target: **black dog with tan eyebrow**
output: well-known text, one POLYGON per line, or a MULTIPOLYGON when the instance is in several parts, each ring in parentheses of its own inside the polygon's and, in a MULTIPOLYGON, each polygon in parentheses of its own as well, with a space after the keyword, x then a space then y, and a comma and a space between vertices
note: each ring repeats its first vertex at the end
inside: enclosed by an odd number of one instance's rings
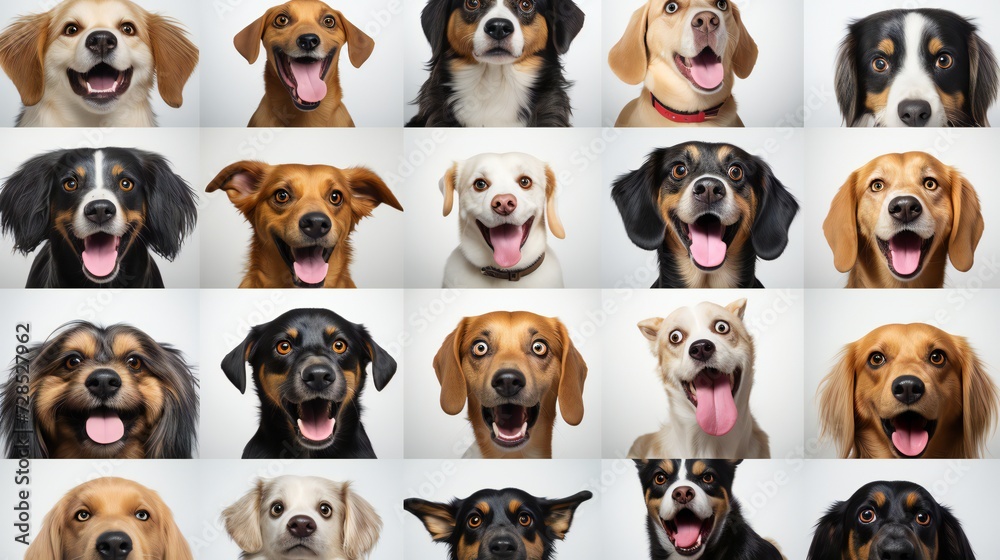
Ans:
POLYGON ((572 523, 576 508, 594 496, 590 491, 583 491, 566 498, 554 500, 538 498, 519 489, 509 488, 503 490, 483 489, 464 499, 455 499, 448 503, 437 503, 415 498, 404 499, 403 508, 419 518, 434 540, 448 545, 450 560, 552 560, 555 556, 555 541, 565 539, 572 523))
POLYGON ((367 375, 366 368, 371 363, 375 388, 381 392, 396 372, 397 362, 372 339, 364 326, 350 322, 328 309, 297 309, 288 312, 267 323, 253 327, 247 337, 222 360, 221 368, 233 384, 244 394, 246 389, 246 363, 250 364, 260 403, 260 424, 256 433, 243 450, 243 458, 376 458, 374 450, 361 422, 362 407, 360 401, 367 375))
POLYGON ((861 487, 847 500, 834 503, 817 524, 806 560, 904 560, 975 560, 973 549, 958 520, 948 508, 939 504, 927 490, 913 482, 897 481, 875 481, 861 487))
POLYGON ((798 203, 763 160, 733 145, 690 142, 653 151, 639 169, 621 176, 612 184, 612 196, 619 210, 629 237, 640 248, 657 251, 661 274, 652 288, 764 288, 754 274, 757 257, 771 261, 782 254, 787 244, 790 225, 799 209, 798 203))

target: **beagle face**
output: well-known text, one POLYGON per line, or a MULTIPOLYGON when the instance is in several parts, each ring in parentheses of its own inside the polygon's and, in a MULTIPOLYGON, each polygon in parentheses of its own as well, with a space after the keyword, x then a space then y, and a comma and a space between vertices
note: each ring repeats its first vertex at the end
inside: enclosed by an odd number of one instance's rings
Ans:
POLYGON ((965 272, 972 266, 974 252, 984 227, 977 196, 971 186, 958 171, 922 151, 880 156, 854 172, 835 197, 824 226, 827 239, 833 249, 838 270, 845 273, 856 266, 865 266, 872 275, 905 284, 914 282, 930 267, 936 275, 943 273, 945 253, 949 253, 956 268, 965 272))
POLYGON ((497 266, 501 268, 515 268, 532 265, 523 255, 535 258, 546 250, 545 220, 554 236, 561 239, 566 236, 555 205, 556 180, 554 171, 546 164, 533 156, 521 153, 502 154, 482 154, 453 165, 442 179, 440 185, 444 198, 444 216, 450 215, 454 204, 454 194, 458 194, 461 248, 466 257, 478 266, 497 266))
POLYGON ((753 342, 742 321, 747 302, 743 298, 724 307, 708 302, 678 309, 665 318, 653 318, 640 322, 637 327, 650 342, 653 353, 658 357, 661 379, 671 401, 681 403, 689 417, 693 415, 703 430, 713 436, 725 435, 735 426, 741 412, 748 413, 749 394, 753 381, 753 342))

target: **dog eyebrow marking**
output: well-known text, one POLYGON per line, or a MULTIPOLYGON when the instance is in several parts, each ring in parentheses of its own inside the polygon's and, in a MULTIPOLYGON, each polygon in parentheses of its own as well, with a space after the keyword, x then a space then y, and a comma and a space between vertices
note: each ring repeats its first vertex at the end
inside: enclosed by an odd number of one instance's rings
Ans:
POLYGON ((333 326, 328 326, 325 330, 327 336, 332 336, 337 332, 337 328, 333 326))
POLYGON ((124 174, 125 171, 124 167, 120 164, 115 164, 112 168, 112 172, 113 176, 118 176, 124 174))
POLYGON ((484 515, 488 515, 489 514, 491 510, 490 505, 486 502, 480 502, 476 504, 476 508, 480 510, 484 515))
POLYGON ((707 466, 704 462, 700 461, 696 461, 692 466, 692 473, 696 476, 700 476, 707 470, 707 466))
POLYGON ((943 43, 940 39, 936 37, 932 37, 928 43, 928 50, 931 54, 936 56, 944 47, 943 43))
POLYGON ((919 500, 919 495, 915 492, 910 492, 907 496, 905 502, 907 508, 913 508, 919 500))
POLYGON ((872 498, 873 500, 878 507, 883 507, 886 502, 886 497, 884 493, 880 491, 873 493, 872 498))
POLYGON ((660 465, 663 470, 669 475, 674 475, 674 465, 673 461, 669 460, 663 460, 660 465))
POLYGON ((536 329, 532 327, 528 331, 529 335, 534 336, 538 335, 541 332, 536 329))
POLYGON ((880 41, 878 45, 878 49, 885 54, 890 56, 894 54, 895 50, 895 44, 893 40, 889 38, 885 38, 880 41))
POLYGON ((75 171, 78 177, 82 179, 86 176, 86 171, 85 167, 81 166, 75 167, 75 171))
POLYGON ((286 333, 289 337, 294 339, 298 337, 298 333, 297 329, 293 328, 287 328, 286 333))
POLYGON ((111 343, 111 347, 114 355, 124 357, 128 354, 142 348, 141 341, 131 333, 122 333, 115 336, 111 343))
POLYGON ((97 341, 90 332, 81 330, 72 333, 68 335, 63 345, 67 349, 74 349, 89 357, 95 356, 98 352, 98 348, 97 341))
POLYGON ((522 502, 516 499, 511 499, 508 504, 508 510, 513 514, 517 514, 523 504, 522 502))

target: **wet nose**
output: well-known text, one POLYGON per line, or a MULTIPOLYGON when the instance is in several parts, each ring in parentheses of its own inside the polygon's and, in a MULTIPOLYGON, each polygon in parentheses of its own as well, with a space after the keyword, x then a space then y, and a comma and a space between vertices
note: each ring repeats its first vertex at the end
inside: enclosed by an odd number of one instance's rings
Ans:
POLYGON ((116 214, 116 209, 113 202, 105 199, 90 201, 84 208, 84 215, 90 221, 98 225, 102 225, 114 218, 116 214))
POLYGON ((907 539, 892 539, 880 543, 876 548, 874 558, 881 560, 916 560, 914 545, 907 539))
POLYGON ((692 193, 696 201, 708 204, 714 204, 725 198, 726 188, 720 181, 712 179, 705 179, 697 182, 692 188, 692 193))
POLYGON ((96 543, 96 550, 99 558, 103 560, 123 560, 127 559, 133 548, 132 539, 125 532, 106 532, 98 536, 96 543))
POLYGON ((919 378, 909 375, 899 377, 892 382, 892 391, 893 395, 897 400, 906 405, 914 404, 922 398, 925 392, 925 385, 919 378))
POLYGON ((109 31, 96 31, 87 36, 85 43, 86 48, 102 58, 106 56, 117 47, 117 39, 115 35, 109 31))
POLYGON ((308 388, 318 392, 322 391, 329 387, 335 381, 335 373, 329 366, 317 364, 313 364, 303 369, 302 375, 303 381, 308 388))
POLYGON ((299 225, 300 230, 306 235, 314 239, 320 238, 324 236, 330 231, 332 224, 330 219, 326 214, 318 212, 314 212, 305 215, 300 218, 299 225))
POLYGON ((718 17, 714 12, 708 11, 704 11, 695 15, 692 20, 691 24, 694 29, 703 33, 711 33, 717 30, 720 24, 720 21, 718 17))
POLYGON ((315 34, 303 34, 297 38, 296 44, 301 49, 305 51, 311 51, 316 49, 320 44, 320 38, 315 34))
POLYGON ((489 550, 492 556, 496 558, 506 559, 514 557, 517 551, 517 545, 513 538, 509 536, 502 536, 494 539, 489 543, 489 550))
POLYGON ((91 394, 100 399, 107 399, 113 396, 120 390, 122 383, 121 377, 114 371, 110 369, 98 369, 91 373, 87 378, 85 382, 85 386, 91 394))
POLYGON ((493 377, 490 385, 495 389, 497 393, 503 397, 511 398, 518 394, 526 386, 526 378, 522 372, 515 370, 502 370, 493 377))
POLYGON ((502 216, 506 216, 514 212, 517 206, 517 199, 512 195, 496 195, 491 202, 491 207, 495 213, 502 216))
POLYGON ((315 532, 317 527, 315 522, 311 517, 303 515, 299 515, 291 518, 287 525, 288 532, 298 538, 307 538, 315 532))
POLYGON ((503 18, 494 18, 486 22, 484 29, 486 34, 495 40, 500 41, 514 33, 514 24, 510 20, 503 18))
POLYGON ((692 343, 688 353, 695 361, 706 362, 714 355, 715 349, 714 343, 708 340, 699 340, 692 343))
POLYGON ((930 119, 932 112, 929 102, 917 99, 907 99, 899 103, 898 108, 898 116, 908 127, 924 127, 930 119))
POLYGON ((679 504, 683 505, 691 502, 694 498, 694 492, 692 488, 687 486, 675 488, 672 494, 672 499, 679 504))
POLYGON ((902 196, 896 198, 891 201, 888 210, 891 216, 895 219, 903 223, 909 223, 919 218, 922 212, 922 207, 919 200, 915 197, 911 196, 902 196))

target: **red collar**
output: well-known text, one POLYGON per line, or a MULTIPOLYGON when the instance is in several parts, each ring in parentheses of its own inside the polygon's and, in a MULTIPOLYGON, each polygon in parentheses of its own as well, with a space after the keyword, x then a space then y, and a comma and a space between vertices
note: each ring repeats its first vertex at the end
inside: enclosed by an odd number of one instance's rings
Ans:
POLYGON ((718 105, 702 111, 691 113, 677 111, 669 108, 659 101, 651 91, 650 95, 654 109, 662 116, 671 121, 681 123, 701 123, 718 115, 722 107, 728 99, 718 105))

